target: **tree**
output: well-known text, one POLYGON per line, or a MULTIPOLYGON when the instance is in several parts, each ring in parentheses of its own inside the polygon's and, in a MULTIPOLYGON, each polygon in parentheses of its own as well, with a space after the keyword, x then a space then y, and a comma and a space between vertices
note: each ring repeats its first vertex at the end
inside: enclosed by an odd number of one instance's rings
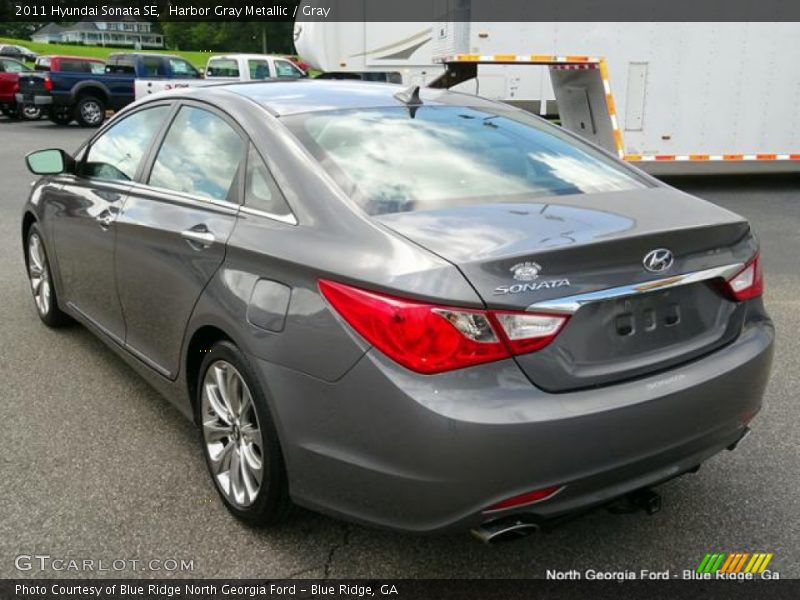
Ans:
POLYGON ((170 48, 182 50, 201 50, 220 52, 249 52, 258 53, 262 52, 262 39, 266 36, 267 52, 286 54, 294 52, 292 39, 293 23, 289 22, 204 22, 194 23, 162 21, 160 25, 170 48))

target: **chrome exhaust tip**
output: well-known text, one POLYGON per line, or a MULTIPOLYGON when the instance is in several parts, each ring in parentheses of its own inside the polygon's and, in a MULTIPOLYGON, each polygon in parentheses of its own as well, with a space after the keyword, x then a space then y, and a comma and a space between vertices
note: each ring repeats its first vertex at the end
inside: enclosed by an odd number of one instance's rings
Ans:
POLYGON ((749 437, 752 432, 751 428, 746 426, 742 432, 741 436, 734 442, 728 446, 727 445, 727 450, 732 451, 736 449, 743 441, 749 437))
POLYGON ((472 535, 480 541, 486 544, 517 540, 537 532, 540 528, 539 524, 522 515, 515 515, 486 522, 471 531, 472 535))

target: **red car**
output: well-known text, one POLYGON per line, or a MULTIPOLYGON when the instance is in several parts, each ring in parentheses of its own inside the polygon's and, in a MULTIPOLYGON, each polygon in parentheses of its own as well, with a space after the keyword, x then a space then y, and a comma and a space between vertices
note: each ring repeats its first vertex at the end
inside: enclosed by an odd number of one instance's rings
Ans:
POLYGON ((3 115, 13 118, 19 116, 28 119, 38 119, 41 115, 41 109, 34 107, 26 107, 22 112, 18 111, 15 95, 19 91, 18 81, 20 73, 26 73, 32 70, 22 63, 13 59, 0 56, 0 111, 3 115))

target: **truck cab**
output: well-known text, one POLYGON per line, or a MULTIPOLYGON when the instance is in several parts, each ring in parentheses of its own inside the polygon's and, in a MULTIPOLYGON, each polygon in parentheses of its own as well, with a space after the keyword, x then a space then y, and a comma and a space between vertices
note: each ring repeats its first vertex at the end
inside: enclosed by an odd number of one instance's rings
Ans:
POLYGON ((211 56, 207 62, 203 80, 189 80, 175 81, 175 79, 137 79, 135 86, 135 96, 137 100, 143 97, 160 92, 192 86, 199 86, 220 83, 256 81, 271 79, 296 79, 308 76, 300 67, 284 56, 259 54, 228 54, 211 56))
POLYGON ((295 64, 284 56, 260 54, 230 54, 228 55, 216 55, 209 58, 205 71, 205 78, 209 80, 222 81, 253 81, 274 78, 298 78, 307 77, 306 73, 295 64))

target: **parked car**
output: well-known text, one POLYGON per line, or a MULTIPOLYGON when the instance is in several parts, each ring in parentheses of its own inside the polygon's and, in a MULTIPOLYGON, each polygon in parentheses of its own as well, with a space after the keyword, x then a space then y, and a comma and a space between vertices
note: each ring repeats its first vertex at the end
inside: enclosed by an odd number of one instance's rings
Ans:
POLYGON ((34 61, 38 55, 34 52, 20 45, 2 44, 0 47, 0 56, 15 58, 22 61, 34 61))
POLYGON ((37 316, 50 327, 74 318, 92 330, 199 425, 208 468, 222 500, 235 516, 252 523, 273 524, 284 516, 291 501, 353 520, 416 532, 471 528, 483 539, 529 531, 552 518, 628 495, 656 508, 650 486, 689 472, 744 437, 761 404, 771 365, 774 331, 762 301, 764 283, 758 245, 745 218, 667 186, 563 129, 516 108, 470 95, 376 83, 304 80, 189 88, 148 98, 126 109, 74 154, 45 149, 27 156, 28 168, 43 177, 33 188, 20 225, 37 316))
POLYGON ((38 57, 35 61, 34 70, 41 72, 77 72, 97 74, 105 73, 105 61, 95 58, 75 56, 57 55, 44 55, 38 57))
POLYGON ((109 55, 103 73, 87 72, 52 71, 48 73, 26 76, 20 80, 20 92, 16 101, 22 105, 48 108, 52 121, 61 124, 68 124, 74 119, 81 125, 87 127, 98 127, 105 119, 107 110, 117 111, 134 101, 135 79, 142 78, 192 79, 200 77, 200 73, 187 60, 174 55, 139 53, 117 53, 109 55))
POLYGON ((19 88, 19 79, 20 75, 30 72, 29 68, 19 61, 5 57, 0 57, 0 111, 4 115, 11 118, 20 117, 30 120, 34 120, 41 117, 41 110, 34 107, 20 107, 17 103, 16 98, 19 88))

